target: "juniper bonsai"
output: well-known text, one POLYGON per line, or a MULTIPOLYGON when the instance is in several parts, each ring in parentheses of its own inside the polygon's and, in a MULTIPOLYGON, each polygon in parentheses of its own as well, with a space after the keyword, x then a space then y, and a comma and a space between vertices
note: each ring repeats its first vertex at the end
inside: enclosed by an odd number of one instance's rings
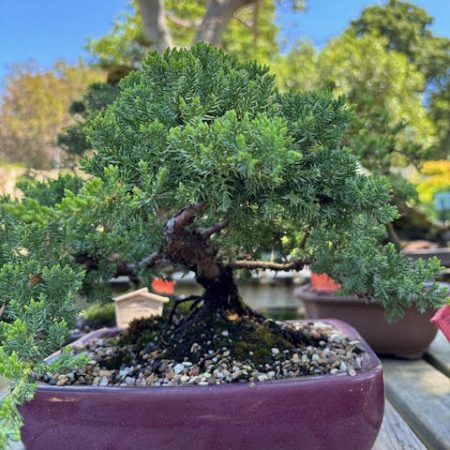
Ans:
MULTIPOLYGON (((203 43, 190 49, 148 54, 141 69, 122 79, 117 100, 88 121, 87 132, 95 153, 82 164, 89 176, 81 189, 66 189, 63 196, 42 196, 43 186, 29 186, 20 202, 5 198, 1 202, 0 301, 0 374, 12 380, 10 392, 0 407, 1 441, 16 434, 21 420, 14 406, 33 396, 32 376, 52 369, 39 362, 51 351, 62 346, 75 316, 74 299, 77 294, 98 300, 110 299, 109 278, 126 274, 138 285, 146 285, 150 276, 172 269, 192 270, 204 293, 191 298, 190 312, 178 315, 177 308, 184 299, 178 299, 158 325, 160 331, 186 335, 211 314, 225 320, 244 318, 260 323, 265 319, 249 308, 239 294, 234 273, 249 270, 298 270, 309 264, 315 271, 328 273, 342 284, 344 290, 375 298, 385 306, 392 317, 400 317, 404 308, 414 303, 420 310, 441 305, 445 296, 435 287, 425 289, 423 283, 434 279, 440 268, 436 261, 412 263, 401 256, 392 245, 379 246, 386 225, 398 214, 390 204, 390 188, 385 179, 361 174, 352 153, 339 146, 348 118, 343 99, 334 99, 322 92, 280 94, 275 88, 273 76, 255 63, 243 63, 203 43), (275 260, 264 260, 263 256, 269 250, 280 256, 275 260)), ((286 332, 273 321, 271 325, 272 340, 286 332)), ((57 367, 72 361, 66 352, 57 367)), ((45 182, 49 190, 55 182, 45 182)))

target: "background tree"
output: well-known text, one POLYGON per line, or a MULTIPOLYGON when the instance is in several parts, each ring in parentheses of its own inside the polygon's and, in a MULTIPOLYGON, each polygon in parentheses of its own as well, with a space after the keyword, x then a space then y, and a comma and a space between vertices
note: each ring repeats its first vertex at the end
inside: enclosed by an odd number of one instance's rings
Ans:
POLYGON ((80 99, 87 87, 94 82, 103 80, 104 76, 101 71, 82 64, 71 66, 63 62, 57 62, 51 70, 45 71, 40 71, 30 65, 14 66, 6 78, 4 91, 0 108, 0 158, 12 162, 19 162, 33 168, 48 168, 58 163, 59 156, 59 150, 56 145, 56 135, 72 120, 69 112, 69 107, 73 101, 80 99))
POLYGON ((359 37, 368 34, 376 34, 386 38, 385 45, 387 50, 403 53, 425 78, 428 94, 432 97, 428 105, 438 131, 439 140, 435 151, 446 158, 450 153, 450 146, 448 126, 450 119, 450 104, 449 99, 450 81, 448 68, 450 61, 450 39, 443 37, 434 36, 430 28, 433 22, 433 18, 427 14, 425 10, 409 2, 394 0, 390 0, 386 5, 366 8, 358 19, 352 22, 350 28, 354 30, 359 37))
POLYGON ((344 94, 354 111, 353 119, 343 141, 356 153, 362 165, 372 172, 388 176, 394 189, 395 201, 402 213, 402 220, 395 223, 404 238, 428 237, 441 239, 439 227, 434 227, 417 208, 418 198, 414 186, 406 180, 404 173, 408 167, 420 168, 422 162, 437 157, 449 157, 448 141, 449 104, 448 63, 449 39, 434 37, 429 28, 433 20, 425 11, 409 3, 393 0, 382 6, 368 7, 362 14, 342 35, 330 41, 321 52, 317 52, 312 45, 306 42, 299 42, 277 66, 282 88, 309 89, 313 88, 330 89, 336 94, 344 94))
POLYGON ((405 194, 410 197, 410 191, 403 192, 405 183, 399 183, 392 171, 392 167, 401 167, 411 163, 417 165, 430 154, 434 136, 434 127, 423 104, 424 78, 403 54, 385 49, 385 38, 369 34, 359 39, 351 30, 332 40, 319 54, 308 42, 300 42, 287 56, 287 64, 283 65, 285 72, 281 71, 281 87, 287 89, 311 89, 311 87, 330 90, 336 95, 344 95, 354 112, 352 123, 343 139, 356 154, 364 167, 372 172, 390 177, 395 187, 396 195, 404 200, 405 194))
MULTIPOLYGON (((279 27, 275 24, 275 7, 277 2, 273 0, 192 0, 181 2, 168 0, 164 1, 143 0, 130 3, 130 12, 123 14, 114 22, 112 32, 97 40, 91 40, 87 46, 102 65, 110 66, 114 64, 126 65, 137 67, 148 48, 155 48, 160 51, 173 46, 189 46, 194 42, 201 41, 211 43, 243 58, 257 60, 262 63, 269 63, 279 51, 276 39, 279 27)), ((302 10, 304 2, 289 0, 293 12, 302 10)))
MULTIPOLYGON (((89 41, 88 48, 98 63, 109 71, 108 84, 97 84, 88 91, 83 101, 75 103, 71 109, 75 122, 59 135, 58 144, 69 154, 75 157, 90 149, 83 129, 86 118, 92 113, 101 109, 114 100, 118 90, 117 84, 120 78, 128 74, 131 69, 139 67, 146 52, 152 48, 162 51, 166 48, 173 46, 187 47, 197 41, 210 42, 243 59, 254 60, 266 64, 275 64, 280 51, 277 41, 278 27, 275 23, 275 12, 276 2, 272 0, 243 0, 221 1, 192 0, 183 2, 171 1, 145 1, 130 1, 129 11, 120 15, 114 23, 111 32, 96 40, 89 41)), ((303 10, 303 1, 289 0, 289 4, 293 12, 303 10)))

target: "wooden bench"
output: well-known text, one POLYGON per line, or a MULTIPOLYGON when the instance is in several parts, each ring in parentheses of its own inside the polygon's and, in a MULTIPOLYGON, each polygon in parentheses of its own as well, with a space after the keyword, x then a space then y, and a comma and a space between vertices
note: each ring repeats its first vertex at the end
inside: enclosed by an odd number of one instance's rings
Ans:
POLYGON ((381 431, 374 447, 375 450, 425 449, 440 450, 450 450, 450 345, 442 334, 439 332, 423 359, 412 361, 393 359, 382 359, 385 380, 386 398, 385 415, 381 431))

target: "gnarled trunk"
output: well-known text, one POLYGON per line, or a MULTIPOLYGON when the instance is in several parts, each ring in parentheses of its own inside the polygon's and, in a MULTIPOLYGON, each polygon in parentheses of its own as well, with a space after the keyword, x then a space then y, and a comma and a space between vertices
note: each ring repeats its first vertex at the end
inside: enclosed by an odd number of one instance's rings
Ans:
POLYGON ((197 281, 205 290, 203 297, 207 308, 223 309, 234 312, 241 315, 249 311, 242 301, 239 295, 237 286, 234 280, 232 267, 219 265, 219 275, 212 279, 207 278, 200 276, 195 277, 197 281))
POLYGON ((166 243, 163 250, 164 258, 175 264, 179 264, 193 271, 196 276, 196 281, 206 290, 202 296, 204 300, 205 307, 209 308, 224 309, 233 311, 239 314, 243 314, 246 309, 241 301, 236 284, 234 280, 232 267, 224 265, 217 259, 215 250, 210 239, 203 236, 199 232, 188 230, 184 228, 178 228, 166 234, 166 243))

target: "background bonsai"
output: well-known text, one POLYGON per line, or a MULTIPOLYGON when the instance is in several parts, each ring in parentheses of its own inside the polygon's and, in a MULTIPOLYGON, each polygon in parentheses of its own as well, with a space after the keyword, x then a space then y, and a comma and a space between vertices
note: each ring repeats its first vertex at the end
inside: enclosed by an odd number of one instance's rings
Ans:
MULTIPOLYGON (((56 368, 44 368, 40 359, 62 345, 75 316, 73 304, 76 292, 91 299, 110 299, 108 280, 114 275, 129 275, 136 284, 146 284, 150 273, 160 273, 167 266, 193 271, 205 294, 192 299, 190 313, 167 318, 160 323, 162 334, 172 325, 170 334, 188 336, 186 324, 195 325, 208 320, 264 320, 241 300, 233 276, 234 271, 253 269, 292 270, 311 263, 315 271, 329 273, 346 291, 374 297, 388 308, 391 317, 398 317, 413 301, 420 310, 440 305, 445 298, 436 287, 424 291, 423 282, 433 280, 439 269, 436 261, 413 263, 400 256, 392 245, 380 247, 377 243, 397 211, 390 205, 389 185, 384 179, 358 174, 355 158, 338 144, 346 127, 347 116, 342 99, 334 100, 324 93, 278 94, 268 70, 253 63, 242 63, 212 47, 200 44, 189 50, 172 50, 160 55, 154 52, 145 59, 142 69, 121 80, 118 100, 88 122, 88 135, 96 153, 82 165, 90 177, 81 188, 66 189, 62 196, 44 196, 45 185, 27 186, 26 196, 19 202, 2 199, 0 293, 0 374, 12 380, 11 393, 2 403, 0 413, 1 443, 16 433, 21 422, 14 405, 33 396, 32 370, 37 375, 56 368), (272 249, 280 255, 279 261, 260 261, 262 252, 272 249)), ((272 336, 290 340, 276 323, 270 323, 272 336)), ((56 369, 71 361, 66 352, 56 369)), ((46 182, 50 190, 54 181, 46 182)))

